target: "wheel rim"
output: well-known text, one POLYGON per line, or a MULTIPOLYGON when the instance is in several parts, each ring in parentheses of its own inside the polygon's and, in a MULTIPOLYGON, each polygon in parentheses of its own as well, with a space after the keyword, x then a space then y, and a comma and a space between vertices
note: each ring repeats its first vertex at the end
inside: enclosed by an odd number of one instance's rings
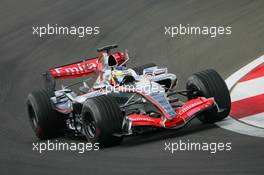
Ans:
POLYGON ((91 138, 95 138, 96 134, 96 123, 93 117, 89 114, 87 115, 86 116, 85 128, 84 126, 85 130, 85 132, 88 137, 91 138))
POLYGON ((33 117, 32 120, 33 125, 36 129, 37 127, 37 121, 36 117, 33 117))
POLYGON ((188 94, 188 98, 191 99, 197 98, 199 96, 204 96, 204 94, 202 94, 198 87, 193 84, 191 84, 186 88, 189 90, 196 91, 198 92, 191 92, 188 94))
POLYGON ((90 123, 89 122, 87 128, 89 136, 92 138, 94 138, 96 133, 95 121, 94 123, 94 121, 90 123))
POLYGON ((36 131, 38 127, 38 119, 35 111, 32 106, 30 106, 28 107, 29 115, 30 119, 33 127, 36 131))

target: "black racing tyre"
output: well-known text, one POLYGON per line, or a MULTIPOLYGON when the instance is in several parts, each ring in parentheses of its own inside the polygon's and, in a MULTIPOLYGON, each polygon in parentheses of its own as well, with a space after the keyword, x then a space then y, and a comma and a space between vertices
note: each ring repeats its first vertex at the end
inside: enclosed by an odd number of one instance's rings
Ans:
POLYGON ((146 64, 132 68, 138 75, 142 75, 143 74, 143 70, 147 68, 158 66, 154 63, 149 63, 147 64, 146 64))
POLYGON ((50 91, 46 89, 39 89, 41 90, 36 90, 29 94, 27 100, 27 110, 31 125, 37 137, 42 140, 47 139, 53 138, 61 136, 65 133, 66 125, 66 119, 67 115, 61 114, 54 110, 51 105, 50 98, 52 96, 50 91))
POLYGON ((227 117, 229 114, 231 106, 230 94, 226 84, 224 80, 221 77, 215 70, 209 69, 204 71, 203 71, 193 74, 187 81, 187 82, 186 86, 187 90, 197 90, 197 92, 195 93, 188 93, 188 99, 191 99, 199 97, 207 97, 205 98, 213 97, 217 104, 220 110, 221 111, 217 112, 217 108, 215 108, 198 117, 198 119, 205 123, 213 123, 221 120, 227 117))
POLYGON ((82 113, 83 127, 84 133, 88 141, 94 144, 99 142, 99 147, 107 147, 117 145, 122 142, 123 137, 115 136, 113 134, 121 133, 122 131, 123 116, 118 104, 117 103, 114 98, 110 96, 103 95, 99 96, 93 98, 87 99, 83 106, 82 113))

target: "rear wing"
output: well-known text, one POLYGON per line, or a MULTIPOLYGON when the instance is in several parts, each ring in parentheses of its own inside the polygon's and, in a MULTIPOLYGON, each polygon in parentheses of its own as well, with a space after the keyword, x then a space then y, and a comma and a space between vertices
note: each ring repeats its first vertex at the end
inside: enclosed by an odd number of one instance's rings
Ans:
POLYGON ((111 64, 107 61, 111 58, 111 62, 113 62, 113 58, 116 65, 117 66, 122 65, 126 62, 125 58, 127 57, 128 59, 128 53, 117 52, 117 51, 113 53, 110 53, 111 50, 117 48, 117 45, 109 45, 111 46, 107 46, 98 49, 99 54, 98 57, 86 59, 81 61, 61 66, 49 69, 45 74, 44 72, 45 78, 45 84, 49 86, 47 87, 53 89, 55 88, 55 80, 57 79, 78 78, 76 77, 90 76, 94 75, 99 70, 101 66, 99 65, 106 64, 104 63, 111 64))
POLYGON ((98 58, 91 58, 93 59, 88 59, 81 61, 65 65, 53 68, 50 69, 43 74, 44 78, 44 84, 45 88, 49 90, 52 94, 55 90, 56 86, 56 79, 63 79, 80 77, 85 76, 90 76, 96 73, 96 69, 98 64, 98 58))
POLYGON ((55 79, 72 78, 80 77, 85 76, 89 76, 95 74, 96 72, 97 67, 99 58, 91 58, 93 59, 88 59, 81 61, 65 65, 58 67, 52 68, 47 71, 47 73, 55 79))
MULTIPOLYGON (((94 58, 88 59, 81 61, 69 64, 62 66, 57 67, 49 69, 46 74, 50 74, 54 79, 75 78, 85 76, 90 76, 95 74, 98 69, 98 66, 101 62, 100 58, 102 57, 101 53, 98 57, 94 58)), ((110 56, 116 59, 117 65, 121 65, 125 60, 125 54, 117 52, 113 54, 110 56)))

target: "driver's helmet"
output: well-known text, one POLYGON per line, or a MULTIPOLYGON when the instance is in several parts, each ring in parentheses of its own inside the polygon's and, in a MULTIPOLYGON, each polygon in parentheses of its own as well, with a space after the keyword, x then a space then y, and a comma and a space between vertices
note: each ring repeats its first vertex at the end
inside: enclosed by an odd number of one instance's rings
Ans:
POLYGON ((111 80, 113 85, 116 85, 121 83, 122 82, 124 77, 125 77, 126 73, 124 71, 120 70, 115 70, 113 71, 112 72, 112 79, 111 80))

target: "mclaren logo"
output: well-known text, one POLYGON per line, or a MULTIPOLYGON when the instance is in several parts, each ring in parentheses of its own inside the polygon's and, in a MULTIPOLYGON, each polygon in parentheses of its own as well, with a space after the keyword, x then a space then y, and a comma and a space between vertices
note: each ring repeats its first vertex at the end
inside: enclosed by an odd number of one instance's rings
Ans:
POLYGON ((202 104, 204 102, 199 101, 201 102, 196 102, 189 105, 184 106, 179 112, 178 115, 181 115, 194 107, 195 107, 202 104))
POLYGON ((154 122, 156 121, 150 118, 146 118, 140 117, 138 118, 130 118, 131 121, 145 121, 154 122))

